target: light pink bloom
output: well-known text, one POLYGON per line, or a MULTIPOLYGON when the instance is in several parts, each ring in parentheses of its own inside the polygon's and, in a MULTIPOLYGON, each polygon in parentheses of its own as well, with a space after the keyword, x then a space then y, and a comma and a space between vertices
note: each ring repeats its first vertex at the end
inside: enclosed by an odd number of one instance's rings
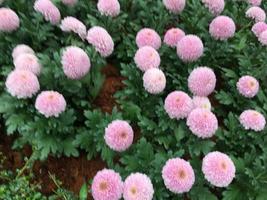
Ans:
POLYGON ((240 115, 239 120, 242 126, 247 130, 251 129, 252 130, 257 131, 261 131, 265 128, 266 122, 265 117, 260 113, 254 110, 246 110, 240 115))
POLYGON ((166 79, 164 73, 159 69, 155 68, 151 68, 144 73, 143 78, 143 85, 146 91, 147 91, 152 94, 158 94, 162 92, 165 88, 166 84, 166 79))
POLYGON ((211 110, 211 105, 210 100, 206 97, 194 96, 193 99, 194 108, 201 108, 209 110, 211 110))
POLYGON ((226 40, 234 36, 236 28, 234 21, 229 17, 227 16, 219 16, 212 20, 212 21, 209 26, 209 32, 212 37, 217 40, 226 40))
POLYGON ((259 85, 258 80, 251 76, 242 76, 237 83, 237 88, 239 92, 239 93, 248 98, 252 98, 253 97, 258 93, 259 89, 259 85))
POLYGON ((202 3, 203 1, 205 7, 209 9, 209 12, 213 14, 214 15, 219 15, 224 9, 225 4, 224 0, 202 0, 202 3))
POLYGON ((15 69, 22 70, 26 70, 30 71, 38 76, 40 74, 42 66, 41 65, 39 62, 38 58, 35 55, 27 53, 26 54, 22 54, 17 57, 13 62, 14 62, 15 69))
POLYGON ((143 28, 137 33, 136 38, 136 43, 139 48, 146 46, 150 46, 154 48, 155 49, 159 49, 161 45, 161 39, 157 32, 155 30, 148 28, 143 28))
POLYGON ((185 92, 179 91, 176 91, 172 92, 166 97, 164 107, 165 110, 171 119, 172 119, 176 118, 177 120, 182 119, 187 117, 192 110, 194 105, 192 100, 185 92))
POLYGON ((17 45, 14 49, 13 48, 12 55, 14 61, 19 55, 24 54, 33 54, 33 55, 35 54, 32 48, 27 45, 23 44, 21 44, 17 45))
POLYGON ((161 60, 159 55, 157 51, 153 48, 149 46, 144 46, 137 50, 135 55, 134 58, 135 63, 140 70, 145 71, 152 68, 158 68, 161 60))
POLYGON ((129 124, 128 122, 121 120, 114 120, 106 127, 105 132, 104 138, 106 143, 112 150, 120 152, 127 150, 131 145, 133 142, 134 133, 132 128, 129 124))
POLYGON ((163 0, 163 3, 167 9, 171 12, 175 14, 177 14, 183 11, 185 7, 186 3, 186 0, 163 0))
POLYGON ((264 22, 266 18, 266 16, 265 12, 262 8, 255 6, 254 6, 250 8, 246 11, 246 17, 255 20, 255 22, 260 22, 260 21, 264 22))
POLYGON ((13 96, 18 98, 19 99, 31 98, 34 95, 39 91, 40 87, 37 77, 31 72, 29 71, 20 70, 17 70, 13 71, 9 74, 5 83, 8 92, 13 96))
POLYGON ((14 31, 18 29, 20 24, 20 20, 17 14, 12 10, 8 8, 0 8, 0 32, 10 32, 14 31))
POLYGON ((35 11, 39 12, 44 16, 45 20, 50 22, 50 23, 54 25, 59 23, 61 18, 61 16, 60 12, 57 7, 53 4, 51 0, 36 0, 34 4, 34 7, 35 11))
POLYGON ((88 31, 87 35, 87 39, 88 43, 89 43, 95 47, 96 51, 100 53, 102 57, 107 57, 111 55, 114 49, 114 43, 111 37, 107 31, 103 28, 98 26, 94 26, 88 31))
POLYGON ((216 151, 214 152, 209 153, 203 158, 202 167, 202 172, 204 173, 205 179, 209 181, 212 185, 219 187, 227 187, 232 181, 235 176, 235 166, 231 159, 226 154, 216 151))
POLYGON ((180 41, 185 35, 184 31, 178 28, 172 28, 170 29, 166 32, 166 33, 164 37, 164 43, 169 46, 172 47, 176 47, 179 40, 180 41))
POLYGON ((248 3, 253 6, 260 6, 260 5, 262 1, 263 0, 248 0, 248 3))
POLYGON ((187 119, 187 125, 194 135, 198 136, 200 138, 209 138, 213 136, 217 130, 218 128, 218 121, 215 115, 210 111, 206 109, 200 108, 196 108, 190 113, 187 119))
POLYGON ((62 31, 69 32, 73 32, 77 34, 83 39, 87 38, 86 37, 86 27, 81 21, 76 18, 72 17, 65 17, 61 22, 61 23, 60 27, 62 31))
POLYGON ((114 17, 118 15, 119 15, 120 11, 120 4, 118 0, 98 0, 97 7, 100 13, 103 15, 114 17))
POLYGON ((179 194, 187 192, 191 189, 195 181, 195 175, 190 163, 182 159, 178 158, 173 158, 175 159, 169 159, 166 163, 162 170, 162 177, 164 181, 164 183, 167 189, 174 193, 179 194))
POLYGON ((267 30, 267 24, 264 22, 259 22, 255 24, 254 24, 252 28, 252 32, 258 37, 259 37, 261 33, 267 30))
POLYGON ((262 45, 267 46, 267 30, 265 31, 263 31, 258 38, 258 39, 262 45))
POLYGON ((113 170, 108 169, 104 169, 102 170, 97 172, 97 173, 93 179, 92 186, 91 185, 92 195, 94 199, 95 200, 117 200, 121 199, 123 190, 123 183, 121 178, 120 175, 113 170))
POLYGON ((192 62, 197 60, 203 55, 204 49, 203 43, 199 37, 195 35, 185 35, 177 44, 177 54, 180 59, 184 62, 192 62))
POLYGON ((123 196, 124 200, 152 200, 153 198, 154 191, 153 186, 150 179, 147 175, 139 173, 134 173, 129 176, 126 179, 124 183, 124 189, 123 196))
POLYGON ((65 111, 66 107, 66 102, 63 96, 59 93, 55 91, 43 91, 37 96, 35 104, 35 108, 42 114, 47 118, 52 117, 58 117, 59 115, 60 114, 65 111))
POLYGON ((68 6, 73 6, 79 1, 77 0, 62 0, 62 3, 68 6))

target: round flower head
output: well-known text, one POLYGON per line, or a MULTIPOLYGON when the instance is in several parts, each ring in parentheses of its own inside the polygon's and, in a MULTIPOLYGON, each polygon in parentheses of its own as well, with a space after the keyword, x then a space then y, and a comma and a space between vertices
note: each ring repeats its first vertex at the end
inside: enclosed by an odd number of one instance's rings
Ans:
POLYGON ((14 60, 19 56, 22 54, 30 54, 34 55, 35 54, 32 48, 24 44, 20 44, 18 45, 13 49, 12 54, 13 60, 14 60))
POLYGON ((156 68, 153 68, 146 71, 143 76, 143 85, 146 91, 147 91, 152 94, 156 94, 160 93, 165 89, 166 83, 166 79, 164 74, 161 70, 156 68))
POLYGON ((17 70, 13 71, 9 74, 5 83, 7 90, 11 95, 20 99, 30 98, 38 92, 40 88, 39 83, 37 78, 32 72, 23 70, 17 70))
POLYGON ((202 172, 204 173, 205 179, 209 181, 212 185, 219 187, 227 187, 232 181, 235 176, 235 168, 234 164, 230 158, 225 154, 217 151, 213 152, 211 152, 206 155, 203 159, 202 166, 202 172))
POLYGON ((175 158, 173 159, 169 159, 166 163, 162 170, 162 177, 164 181, 165 186, 172 192, 178 194, 185 193, 183 192, 188 192, 192 187, 195 181, 195 177, 194 172, 189 162, 179 158, 175 158))
POLYGON ((267 30, 265 31, 263 31, 260 35, 258 39, 262 45, 267 46, 267 30))
POLYGON ((190 90, 194 95, 199 96, 207 96, 213 92, 215 88, 216 84, 216 77, 212 69, 211 69, 207 67, 197 67, 191 72, 188 78, 188 86, 190 90))
POLYGON ((87 38, 86 37, 86 27, 82 22, 77 19, 73 17, 68 17, 64 18, 61 22, 61 23, 60 27, 62 31, 69 32, 73 32, 77 34, 83 39, 87 38))
POLYGON ((234 22, 230 17, 226 16, 219 16, 212 20, 212 21, 209 26, 209 32, 212 37, 217 40, 226 40, 229 38, 233 37, 235 33, 236 27, 234 22))
POLYGON ((200 108, 196 108, 190 113, 187 119, 187 125, 193 134, 201 138, 209 138, 213 136, 218 128, 218 121, 215 115, 210 111, 206 109, 200 108))
POLYGON ((124 187, 123 196, 124 200, 152 200, 153 198, 154 191, 153 186, 150 179, 147 175, 139 173, 134 173, 129 176, 126 179, 124 183, 124 187))
POLYGON ((128 122, 121 120, 115 120, 112 122, 106 127, 105 132, 104 138, 106 143, 112 150, 120 152, 124 151, 130 147, 133 142, 134 133, 132 128, 129 124, 128 122))
POLYGON ((224 0, 202 0, 202 3, 203 1, 205 7, 209 9, 209 12, 213 14, 214 15, 219 15, 224 9, 225 4, 224 0))
POLYGON ((258 93, 259 89, 259 85, 258 80, 251 76, 242 76, 237 83, 237 88, 239 92, 239 93, 248 98, 252 98, 253 97, 258 93))
POLYGON ((172 119, 176 118, 177 120, 182 119, 187 117, 192 110, 193 108, 193 102, 191 98, 184 92, 180 91, 175 91, 173 92, 172 92, 166 97, 164 107, 165 110, 171 119, 172 119))
POLYGON ((8 8, 0 8, 0 32, 10 32, 14 31, 19 28, 20 21, 18 15, 12 10, 8 8))
POLYGON ((186 0, 163 0, 163 3, 166 8, 171 12, 175 14, 177 14, 183 11, 185 7, 186 3, 186 0))
POLYGON ((240 115, 239 120, 242 126, 247 130, 252 129, 250 130, 258 131, 262 131, 265 127, 266 121, 264 116, 260 113, 254 110, 246 110, 240 115))
POLYGON ((192 62, 198 60, 203 54, 204 48, 203 44, 201 40, 198 36, 192 35, 185 35, 177 44, 177 54, 182 61, 187 62, 192 62))
POLYGON ((87 34, 87 39, 88 43, 89 43, 95 47, 96 51, 100 53, 102 57, 107 57, 112 54, 112 53, 114 49, 114 43, 111 37, 107 31, 103 28, 98 26, 95 26, 90 29, 87 34))
POLYGON ((176 47, 179 40, 180 41, 185 35, 184 31, 178 28, 172 28, 170 29, 166 32, 166 33, 164 37, 164 43, 169 46, 172 47, 176 47))
POLYGON ((261 33, 267 30, 267 24, 264 22, 257 22, 257 23, 253 25, 252 30, 252 31, 255 35, 255 36, 259 37, 261 33))
POLYGON ((153 48, 149 46, 144 46, 137 50, 135 55, 134 58, 135 63, 140 70, 145 71, 152 68, 158 68, 161 60, 159 55, 157 51, 153 48))
POLYGON ((260 5, 262 1, 263 0, 248 0, 248 3, 253 6, 260 6, 260 5))
POLYGON ((58 117, 59 115, 60 114, 65 111, 66 107, 66 102, 63 96, 59 93, 55 91, 43 91, 37 96, 35 104, 35 108, 42 114, 47 118, 50 117, 58 117))
POLYGON ((63 51, 61 62, 63 66, 63 70, 66 76, 71 79, 79 79, 83 77, 87 74, 90 69, 91 65, 90 60, 88 56, 85 51, 78 47, 72 46, 68 47, 63 51))
POLYGON ((146 46, 150 46, 154 48, 155 49, 159 49, 161 45, 161 39, 157 32, 155 30, 148 28, 143 28, 137 33, 136 38, 136 43, 139 48, 146 46))
POLYGON ((50 1, 52 0, 36 0, 34 4, 34 10, 40 13, 44 16, 45 20, 50 22, 50 23, 54 25, 59 23, 61 18, 60 12, 56 6, 50 1))
POLYGON ((120 11, 120 5, 118 0, 98 0, 97 7, 97 8, 102 15, 104 15, 114 17, 118 15, 119 15, 120 11))
POLYGON ((121 199, 123 190, 123 183, 121 178, 119 174, 112 170, 108 169, 104 169, 102 170, 97 172, 97 173, 93 179, 92 186, 91 185, 92 195, 94 199, 95 200, 117 200, 121 199))
POLYGON ((255 22, 260 22, 260 21, 264 22, 266 18, 266 16, 265 12, 262 8, 255 6, 254 6, 250 8, 246 11, 246 17, 255 20, 255 22))
POLYGON ((211 104, 208 98, 206 97, 194 96, 193 99, 194 108, 200 108, 204 109, 211 110, 211 104))
POLYGON ((77 0, 62 0, 62 3, 68 6, 73 6, 79 1, 77 0))
POLYGON ((19 70, 26 70, 30 71, 35 74, 38 75, 40 74, 42 66, 41 65, 39 62, 38 58, 34 55, 32 54, 26 53, 18 56, 14 61, 15 68, 19 70))

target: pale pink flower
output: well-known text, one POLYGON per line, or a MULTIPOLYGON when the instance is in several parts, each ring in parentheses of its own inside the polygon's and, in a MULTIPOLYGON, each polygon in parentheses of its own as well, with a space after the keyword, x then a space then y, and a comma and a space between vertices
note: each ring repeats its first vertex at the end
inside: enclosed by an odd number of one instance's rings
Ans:
POLYGON ((260 21, 264 22, 266 18, 266 14, 264 10, 262 8, 255 6, 254 6, 250 8, 246 11, 246 17, 255 20, 255 22, 260 22, 260 21))
POLYGON ((267 46, 267 30, 265 31, 263 31, 258 38, 258 39, 262 45, 267 46))
POLYGON ((211 110, 211 105, 210 100, 206 97, 194 96, 193 99, 194 108, 201 108, 209 110, 211 110))
POLYGON ((233 37, 235 33, 236 29, 235 23, 234 22, 230 17, 226 16, 219 16, 212 20, 212 21, 209 26, 209 32, 212 37, 217 40, 226 40, 233 37))
POLYGON ((163 0, 163 3, 167 9, 171 12, 175 14, 178 14, 184 10, 186 4, 186 0, 163 0))
POLYGON ((63 4, 67 5, 68 6, 73 6, 79 1, 77 0, 61 0, 63 4))
POLYGON ((100 13, 103 15, 114 17, 118 15, 119 15, 120 11, 120 4, 118 0, 98 0, 97 7, 100 13))
POLYGON ((69 32, 73 32, 77 34, 83 39, 87 38, 86 37, 86 27, 81 21, 76 18, 72 17, 65 17, 61 22, 61 23, 60 27, 62 31, 69 32))
POLYGON ((247 130, 251 129, 252 130, 257 131, 261 131, 265 128, 266 122, 265 117, 260 113, 255 110, 244 110, 246 111, 242 112, 239 118, 239 120, 242 126, 247 130))
POLYGON ((253 6, 260 6, 260 5, 262 1, 263 0, 248 0, 248 3, 253 6))
POLYGON ((185 35, 184 31, 178 28, 172 28, 170 29, 166 32, 166 33, 164 37, 164 43, 169 46, 172 47, 176 47, 179 40, 180 41, 185 35))
POLYGON ((154 48, 155 49, 159 49, 161 45, 161 39, 157 32, 155 30, 148 28, 143 28, 137 33, 136 38, 136 43, 139 48, 146 46, 150 46, 154 48))
POLYGON ((38 76, 40 73, 42 68, 41 64, 40 64, 38 59, 35 55, 27 53, 19 55, 13 62, 15 67, 15 69, 22 70, 26 70, 30 71, 38 76))
POLYGON ((259 37, 261 33, 267 30, 267 24, 264 22, 257 22, 257 23, 253 25, 252 30, 253 33, 258 37, 259 37))
POLYGON ((237 83, 237 88, 239 92, 239 93, 248 98, 252 98, 253 97, 258 93, 259 89, 259 82, 254 77, 250 76, 246 75, 248 76, 242 76, 237 83))
POLYGON ((19 55, 24 54, 33 54, 33 55, 35 54, 32 48, 27 45, 23 44, 21 44, 17 45, 14 49, 13 48, 12 55, 14 61, 19 55))
POLYGON ((8 8, 0 8, 0 32, 10 32, 14 31, 18 29, 20 25, 20 20, 17 14, 12 10, 8 8))
POLYGON ((165 88, 166 84, 166 78, 163 72, 159 69, 155 68, 151 68, 146 71, 143 76, 143 85, 146 91, 147 91, 152 94, 158 94, 162 92, 165 88))
POLYGON ((209 12, 213 14, 214 15, 219 15, 224 9, 225 4, 224 0, 202 0, 202 3, 203 1, 205 7, 209 9, 209 12))
POLYGON ((158 68, 160 64, 161 59, 157 51, 153 48, 149 46, 146 46, 142 47, 136 51, 134 58, 135 63, 140 70, 145 71, 152 68, 158 68))

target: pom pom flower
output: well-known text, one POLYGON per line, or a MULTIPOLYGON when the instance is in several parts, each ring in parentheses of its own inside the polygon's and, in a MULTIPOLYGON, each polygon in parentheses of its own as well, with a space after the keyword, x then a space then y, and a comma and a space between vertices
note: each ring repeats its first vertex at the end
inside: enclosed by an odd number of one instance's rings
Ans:
POLYGON ((119 15, 120 11, 120 5, 118 0, 98 0, 97 7, 100 13, 103 15, 114 17, 118 15, 119 15))
POLYGON ((211 110, 211 104, 208 98, 206 97, 194 96, 193 99, 194 108, 200 108, 204 109, 211 110))
POLYGON ((158 68, 160 64, 160 57, 157 51, 153 48, 149 46, 144 46, 137 50, 136 55, 135 53, 134 59, 135 63, 140 70, 145 71, 152 68, 158 68))
POLYGON ((61 22, 61 23, 60 27, 62 31, 69 32, 73 32, 77 34, 83 39, 87 38, 86 37, 86 27, 82 22, 77 19, 73 17, 68 17, 64 18, 61 22))
POLYGON ((225 4, 224 0, 202 0, 203 4, 204 2, 205 7, 209 9, 209 12, 213 14, 214 15, 219 15, 224 9, 225 4))
POLYGON ((123 183, 121 178, 119 174, 112 170, 108 169, 104 169, 102 170, 97 172, 97 173, 93 179, 91 190, 92 190, 92 195, 94 199, 95 200, 117 200, 121 199, 123 190, 123 183))
POLYGON ((152 200, 153 198, 154 191, 153 186, 150 179, 147 175, 139 173, 134 173, 127 177, 124 183, 124 187, 123 196, 124 200, 152 200))
POLYGON ((258 80, 251 76, 242 76, 237 83, 237 88, 239 92, 239 93, 248 98, 252 98, 253 97, 258 93, 259 89, 259 85, 258 80))
POLYGON ((106 143, 112 150, 120 152, 124 151, 130 147, 133 142, 134 133, 132 128, 128 123, 128 122, 121 120, 115 120, 106 127, 105 132, 104 138, 106 143))
POLYGON ((146 91, 147 91, 152 94, 156 94, 160 93, 165 89, 166 83, 166 79, 164 74, 161 70, 156 68, 153 68, 146 71, 143 76, 143 85, 146 91))
POLYGON ((202 172, 204 173, 205 179, 209 181, 212 185, 219 187, 227 187, 232 181, 235 176, 235 168, 234 164, 230 158, 225 154, 220 152, 215 151, 215 152, 208 153, 203 159, 202 166, 202 172))
POLYGON ((211 69, 207 67, 197 67, 191 72, 188 78, 188 86, 190 90, 194 95, 199 96, 207 96, 213 92, 215 88, 216 84, 216 77, 212 69, 211 69))
POLYGON ((187 192, 191 189, 195 181, 195 177, 194 172, 189 162, 179 158, 175 158, 173 159, 169 159, 166 163, 162 170, 162 177, 164 181, 164 183, 167 189, 174 193, 179 194, 187 192))
POLYGON ((260 6, 260 5, 262 1, 263 0, 248 0, 248 3, 253 6, 260 6))
POLYGON ((267 24, 264 22, 259 22, 255 24, 254 24, 251 30, 252 30, 252 32, 256 35, 254 36, 259 37, 261 33, 267 30, 267 24))
POLYGON ((185 35, 184 31, 178 28, 172 28, 170 29, 166 32, 166 33, 164 37, 164 43, 169 46, 172 47, 176 47, 178 42, 182 39, 185 35))
POLYGON ((242 126, 247 130, 251 129, 252 130, 257 131, 261 131, 265 128, 266 122, 265 117, 260 113, 254 110, 246 110, 240 115, 239 120, 242 126))
POLYGON ((172 119, 176 118, 177 120, 181 119, 186 118, 193 108, 193 102, 191 98, 184 92, 180 91, 176 91, 172 92, 166 97, 164 107, 165 110, 171 119, 172 119))
POLYGON ((212 37, 217 40, 226 40, 234 36, 236 28, 234 21, 229 17, 227 16, 219 16, 212 20, 212 21, 209 26, 209 32, 212 37))
POLYGON ((35 104, 35 108, 42 114, 47 118, 52 117, 58 117, 59 115, 60 114, 65 111, 66 107, 66 102, 63 96, 59 93, 55 91, 42 91, 37 97, 35 104))
POLYGON ((177 54, 180 59, 184 62, 192 62, 197 60, 202 56, 204 49, 203 43, 199 37, 195 35, 186 35, 178 41, 177 46, 177 54))
POLYGON ((61 63, 62 63, 64 72, 67 77, 71 79, 79 79, 83 77, 87 74, 90 69, 91 65, 90 60, 88 56, 85 51, 80 48, 74 46, 70 46, 65 49, 63 53, 61 63))
POLYGON ((267 46, 267 30, 266 30, 264 31, 260 34, 260 35, 258 39, 262 45, 267 46))
POLYGON ((12 10, 8 8, 0 8, 0 32, 11 32, 17 30, 19 28, 20 22, 18 15, 12 10))
POLYGON ((265 12, 262 8, 255 6, 254 6, 250 8, 246 11, 246 17, 255 20, 255 22, 260 22, 260 21, 264 22, 266 18, 266 16, 265 12))
POLYGON ((148 28, 142 28, 137 34, 136 39, 136 43, 139 48, 146 46, 150 46, 154 48, 155 49, 159 49, 161 45, 161 39, 157 32, 155 30, 148 28))
POLYGON ((24 44, 20 44, 18 45, 13 49, 12 54, 13 59, 15 60, 19 55, 24 54, 30 54, 34 55, 35 54, 32 48, 24 44))
POLYGON ((102 57, 107 57, 112 54, 112 53, 114 49, 114 43, 111 37, 107 31, 103 28, 98 26, 94 26, 88 31, 87 35, 87 39, 88 43, 94 46, 97 52, 99 52, 102 57))
POLYGON ((183 11, 185 7, 186 3, 186 0, 163 0, 163 3, 167 9, 171 12, 175 14, 177 14, 183 11))
POLYGON ((35 55, 27 53, 28 54, 22 54, 17 57, 14 61, 15 68, 19 70, 26 70, 30 71, 35 74, 38 75, 40 74, 42 66, 41 65, 39 62, 38 58, 35 55))
POLYGON ((210 111, 206 109, 198 108, 196 109, 194 109, 189 115, 187 119, 187 124, 192 133, 200 138, 209 138, 213 136, 218 128, 218 122, 216 116, 210 111))
POLYGON ((30 98, 38 92, 40 88, 40 86, 37 78, 32 72, 23 70, 14 70, 16 71, 12 71, 8 76, 5 84, 7 88, 7 90, 11 95, 20 99, 30 98))
POLYGON ((62 0, 62 3, 68 6, 73 6, 79 1, 77 0, 62 0))

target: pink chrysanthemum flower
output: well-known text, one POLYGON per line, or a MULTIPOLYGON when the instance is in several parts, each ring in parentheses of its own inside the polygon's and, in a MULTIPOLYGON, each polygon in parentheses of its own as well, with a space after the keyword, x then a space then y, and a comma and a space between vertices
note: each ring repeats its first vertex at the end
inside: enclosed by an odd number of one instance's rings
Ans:
POLYGON ((170 29, 166 32, 166 33, 164 37, 164 43, 169 46, 172 47, 176 47, 178 42, 182 39, 185 35, 184 31, 178 28, 172 28, 170 29))
POLYGON ((197 67, 191 72, 188 78, 188 86, 191 92, 196 96, 207 96, 213 92, 215 88, 216 84, 216 78, 215 74, 212 69, 211 69, 207 67, 197 67))
POLYGON ((172 92, 166 97, 164 107, 165 110, 171 119, 172 119, 176 118, 177 120, 182 119, 187 117, 192 110, 194 105, 192 100, 185 92, 179 91, 176 91, 172 92))
POLYGON ((210 100, 206 97, 194 96, 193 99, 194 108, 200 108, 204 109, 211 110, 211 105, 210 100))
POLYGON ((62 31, 69 32, 73 32, 77 34, 83 39, 87 38, 86 37, 86 27, 81 21, 76 18, 72 17, 65 17, 61 22, 61 23, 60 27, 62 31))
POLYGON ((157 51, 153 48, 149 46, 144 46, 137 50, 135 55, 134 58, 135 63, 140 70, 145 71, 152 68, 158 68, 161 60, 159 55, 157 51))
POLYGON ((261 33, 267 30, 267 24, 264 22, 259 22, 255 24, 254 24, 251 30, 252 30, 252 32, 256 35, 254 36, 259 37, 261 33))
POLYGON ((258 39, 262 45, 267 46, 267 30, 265 31, 263 31, 258 38, 258 39))
POLYGON ((146 91, 147 91, 152 94, 158 94, 162 92, 165 88, 166 84, 166 79, 164 73, 159 69, 155 68, 151 68, 144 73, 143 78, 143 85, 146 91))
POLYGON ((104 169, 102 170, 97 172, 97 173, 93 179, 92 186, 91 185, 92 195, 94 199, 95 200, 117 200, 121 199, 123 190, 123 183, 121 178, 120 175, 113 170, 108 169, 104 169))
POLYGON ((32 48, 27 45, 23 44, 20 44, 18 45, 13 49, 12 54, 13 60, 14 60, 19 56, 22 54, 30 54, 34 55, 35 54, 32 48))
POLYGON ((215 152, 211 152, 206 155, 203 159, 202 166, 202 172, 204 173, 205 179, 209 181, 212 185, 219 187, 227 187, 232 181, 235 176, 235 166, 231 159, 226 154, 216 151, 215 152))
POLYGON ((177 14, 181 13, 184 9, 186 4, 186 0, 163 0, 163 3, 167 9, 171 12, 175 14, 177 14))
POLYGON ((68 6, 73 6, 79 1, 77 0, 62 0, 62 3, 68 6))
POLYGON ((20 22, 18 15, 12 10, 8 8, 0 8, 0 31, 5 32, 11 32, 17 30, 19 28, 20 22))
POLYGON ((136 43, 139 48, 146 46, 150 46, 154 48, 155 49, 159 49, 161 45, 161 39, 157 32, 155 30, 148 28, 143 28, 137 33, 136 38, 136 43))
POLYGON ((40 74, 42 66, 41 65, 39 62, 38 58, 35 55, 27 53, 26 54, 22 54, 20 55, 13 61, 16 69, 21 70, 26 70, 30 71, 35 74, 38 75, 40 74))
POLYGON ((209 12, 213 14, 214 15, 219 15, 224 9, 225 4, 224 0, 202 0, 203 4, 204 2, 205 7, 209 9, 209 12))
POLYGON ((263 0, 248 0, 248 3, 253 6, 260 6, 260 5, 262 1, 263 0))
POLYGON ((58 117, 59 115, 60 114, 65 111, 66 107, 66 102, 63 96, 59 93, 55 91, 43 91, 37 96, 35 104, 35 108, 42 114, 47 118, 52 117, 58 117))
POLYGON ((54 25, 59 23, 61 19, 61 15, 59 9, 50 1, 52 0, 36 0, 34 4, 34 7, 35 11, 39 12, 44 16, 45 20, 50 22, 50 23, 54 25))
POLYGON ((261 131, 265 128, 266 122, 265 117, 260 113, 254 110, 246 110, 240 115, 239 120, 242 126, 247 130, 251 129, 252 130, 257 131, 261 131))
POLYGON ((98 26, 95 26, 90 29, 87 34, 87 39, 88 43, 89 43, 95 47, 96 51, 100 53, 102 57, 107 57, 112 54, 112 53, 114 49, 114 43, 111 37, 107 31, 103 28, 98 26))
POLYGON ((123 196, 124 200, 152 200, 153 198, 154 191, 153 186, 150 179, 147 175, 139 173, 134 173, 129 176, 126 179, 124 183, 124 187, 123 196))
POLYGON ((218 128, 218 121, 215 115, 210 111, 206 109, 200 108, 195 108, 188 116, 187 121, 187 125, 193 134, 201 138, 209 138, 213 136, 217 130, 218 128))
POLYGON ((91 65, 90 60, 88 56, 85 51, 78 47, 72 46, 68 47, 63 51, 61 62, 63 66, 63 69, 64 73, 68 78, 73 79, 79 79, 83 77, 87 74, 90 69, 91 65))
POLYGON ((253 97, 258 93, 259 89, 259 85, 258 80, 251 76, 242 76, 237 83, 237 88, 239 92, 239 93, 248 98, 252 98, 253 97))
POLYGON ((192 62, 197 60, 203 55, 204 49, 203 43, 199 37, 195 35, 185 35, 177 44, 177 54, 182 61, 187 62, 192 62))
POLYGON ((129 124, 128 122, 121 120, 115 120, 112 122, 106 127, 105 132, 104 138, 106 143, 112 150, 120 152, 127 150, 131 145, 133 142, 134 133, 132 128, 129 124))
POLYGON ((254 6, 250 8, 246 11, 246 17, 255 20, 255 22, 260 22, 260 21, 264 22, 266 18, 266 16, 265 12, 262 8, 255 6, 254 6))
POLYGON ((229 17, 227 16, 219 16, 212 20, 212 21, 209 26, 209 32, 212 37, 217 40, 226 40, 234 36, 236 28, 234 21, 229 17))
POLYGON ((119 15, 120 11, 120 4, 118 0, 98 0, 97 7, 98 11, 103 15, 114 17, 117 17, 115 16, 119 15))
POLYGON ((32 72, 23 70, 16 70, 14 71, 13 71, 9 74, 5 83, 8 92, 13 96, 18 98, 19 99, 31 98, 34 95, 39 91, 40 87, 37 77, 32 72))
POLYGON ((185 193, 183 192, 188 192, 192 187, 195 181, 195 175, 190 163, 182 159, 178 158, 173 158, 175 159, 169 159, 166 163, 162 170, 162 177, 164 181, 165 186, 172 192, 178 194, 185 193))

